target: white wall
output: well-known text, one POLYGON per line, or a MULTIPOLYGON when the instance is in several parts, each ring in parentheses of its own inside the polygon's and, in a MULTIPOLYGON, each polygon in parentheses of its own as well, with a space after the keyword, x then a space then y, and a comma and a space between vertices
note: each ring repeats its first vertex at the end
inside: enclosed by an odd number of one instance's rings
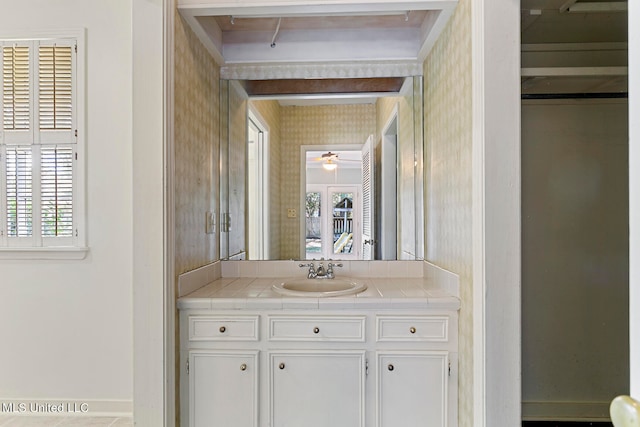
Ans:
POLYGON ((581 419, 608 418, 609 403, 616 394, 628 393, 628 169, 628 121, 626 100, 581 100, 577 101, 526 101, 522 107, 522 321, 523 417, 527 419, 581 419))
POLYGON ((86 1, 64 0, 0 0, 0 27, 5 33, 11 30, 86 28, 87 210, 87 232, 90 251, 86 259, 81 261, 0 261, 0 332, 3 342, 0 357, 0 399, 68 399, 110 401, 94 405, 94 409, 131 411, 133 379, 132 318, 132 37, 131 0, 100 0, 86 1))

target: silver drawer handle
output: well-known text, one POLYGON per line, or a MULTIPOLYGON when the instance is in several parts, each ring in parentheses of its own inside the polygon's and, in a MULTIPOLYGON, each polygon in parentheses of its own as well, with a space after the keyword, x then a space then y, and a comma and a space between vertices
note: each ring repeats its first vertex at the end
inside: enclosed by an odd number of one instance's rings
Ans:
POLYGON ((394 369, 394 365, 393 364, 389 364, 388 366, 388 370, 391 371, 395 370, 394 369))
POLYGON ((221 333, 225 333, 226 329, 226 327, 225 326, 221 326, 219 329, 220 334, 221 333))
POLYGON ((241 371, 245 371, 247 369, 247 365, 243 363, 243 364, 240 365, 240 369, 241 371))
POLYGON ((410 331, 411 334, 415 334, 416 332, 416 328, 414 327, 410 327, 409 331, 410 331))
POLYGON ((313 332, 316 334, 318 334, 320 330, 318 327, 314 327, 313 332))

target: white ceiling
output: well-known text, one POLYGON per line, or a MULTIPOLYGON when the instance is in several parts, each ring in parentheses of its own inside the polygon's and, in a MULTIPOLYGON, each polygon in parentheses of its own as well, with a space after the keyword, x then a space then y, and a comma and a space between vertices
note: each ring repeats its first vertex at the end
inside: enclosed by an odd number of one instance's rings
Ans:
POLYGON ((279 7, 239 6, 231 6, 218 0, 210 0, 209 5, 200 0, 179 0, 177 8, 220 65, 240 64, 310 63, 321 64, 343 62, 374 62, 423 61, 444 27, 457 3, 457 0, 413 0, 361 3, 312 4, 295 1, 287 2, 279 7))
MULTIPOLYGON (((223 77, 226 71, 242 69, 250 75, 258 69, 275 69, 268 78, 308 78, 308 66, 314 69, 315 77, 326 77, 321 74, 329 71, 335 77, 352 73, 354 68, 346 68, 345 64, 355 65, 359 73, 371 74, 363 77, 379 77, 383 75, 408 75, 406 66, 393 69, 398 64, 413 64, 420 70, 423 59, 432 47, 457 4, 457 0, 413 0, 376 3, 348 3, 310 5, 294 0, 286 2, 281 7, 235 6, 219 0, 178 0, 178 10, 221 66, 223 77)), ((523 80, 522 93, 581 92, 625 92, 627 85, 627 25, 626 2, 618 0, 521 0, 521 27, 523 80)), ((299 105, 335 102, 317 95, 300 100, 296 95, 280 101, 285 105, 299 105)), ((371 102, 376 97, 351 96, 339 97, 341 103, 371 102)))

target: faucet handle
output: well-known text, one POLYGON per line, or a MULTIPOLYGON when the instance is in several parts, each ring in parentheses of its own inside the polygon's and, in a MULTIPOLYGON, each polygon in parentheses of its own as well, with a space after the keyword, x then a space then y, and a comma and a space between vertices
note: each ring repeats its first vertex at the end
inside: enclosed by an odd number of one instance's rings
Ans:
POLYGON ((314 267, 314 265, 312 261, 311 263, 303 264, 305 263, 300 263, 299 266, 300 268, 305 267, 314 267))
POLYGON ((329 262, 328 266, 330 267, 328 268, 337 267, 343 267, 343 264, 341 263, 336 263, 338 264, 335 263, 329 262))

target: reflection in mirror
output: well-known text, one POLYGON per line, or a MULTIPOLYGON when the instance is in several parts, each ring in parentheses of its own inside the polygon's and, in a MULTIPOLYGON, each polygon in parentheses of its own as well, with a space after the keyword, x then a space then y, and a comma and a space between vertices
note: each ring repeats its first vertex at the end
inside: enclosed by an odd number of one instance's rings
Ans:
MULTIPOLYGON (((272 93, 255 82, 221 80, 221 172, 221 197, 220 238, 222 259, 363 259, 410 260, 423 258, 423 144, 422 77, 405 78, 400 88, 390 92, 361 95, 297 96, 272 93), (258 85, 266 95, 252 95, 258 85)), ((278 81, 278 91, 287 86, 285 81, 278 81)), ((297 90, 305 83, 296 80, 297 90)))

